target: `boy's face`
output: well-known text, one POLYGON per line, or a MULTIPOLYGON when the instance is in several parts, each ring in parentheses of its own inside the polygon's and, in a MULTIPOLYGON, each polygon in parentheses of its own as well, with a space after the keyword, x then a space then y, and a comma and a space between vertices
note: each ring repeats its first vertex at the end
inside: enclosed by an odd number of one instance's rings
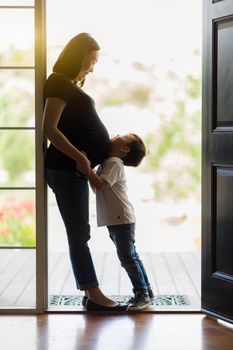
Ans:
POLYGON ((113 147, 118 147, 120 148, 125 147, 133 141, 135 140, 135 136, 134 135, 129 133, 130 134, 120 135, 116 135, 115 137, 111 138, 111 143, 115 146, 113 147))
POLYGON ((135 136, 132 134, 127 134, 123 135, 116 135, 115 137, 111 138, 112 147, 114 151, 120 157, 124 157, 130 150, 128 145, 133 141, 135 140, 135 136))

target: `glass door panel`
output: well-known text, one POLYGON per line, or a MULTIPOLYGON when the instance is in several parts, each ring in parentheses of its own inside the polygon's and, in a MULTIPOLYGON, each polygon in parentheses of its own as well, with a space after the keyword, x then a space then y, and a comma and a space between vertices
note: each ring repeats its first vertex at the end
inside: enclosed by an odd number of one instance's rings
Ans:
POLYGON ((31 187, 35 185, 35 130, 24 130, 12 129, 10 130, 0 130, 0 187, 31 187))
POLYGON ((0 87, 1 85, 0 94, 0 127, 31 127, 35 126, 35 80, 34 76, 35 74, 34 69, 5 69, 1 70, 0 68, 0 87))
POLYGON ((0 8, 0 32, 5 34, 1 36, 0 49, 0 66, 30 66, 34 65, 34 10, 26 8, 24 9, 8 9, 0 8))
POLYGON ((0 190, 0 246, 3 247, 7 246, 8 247, 35 247, 36 243, 35 220, 35 190, 19 190, 0 190))

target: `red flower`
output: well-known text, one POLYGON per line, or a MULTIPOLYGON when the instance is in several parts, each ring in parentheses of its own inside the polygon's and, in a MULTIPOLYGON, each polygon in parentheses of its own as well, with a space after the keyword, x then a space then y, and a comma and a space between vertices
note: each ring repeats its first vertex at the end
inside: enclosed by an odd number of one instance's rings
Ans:
POLYGON ((9 228, 5 227, 6 228, 0 228, 0 235, 2 236, 6 236, 10 234, 11 232, 9 228))
POLYGON ((2 210, 0 210, 0 220, 3 220, 4 216, 4 211, 2 210))
POLYGON ((24 202, 23 201, 22 206, 30 212, 33 212, 34 210, 34 203, 31 201, 29 200, 24 202))

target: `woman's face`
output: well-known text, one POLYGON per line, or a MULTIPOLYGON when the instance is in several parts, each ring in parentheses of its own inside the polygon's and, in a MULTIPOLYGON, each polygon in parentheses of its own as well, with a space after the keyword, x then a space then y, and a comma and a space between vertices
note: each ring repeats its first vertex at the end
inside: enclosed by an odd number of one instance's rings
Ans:
POLYGON ((99 50, 95 50, 97 51, 92 51, 84 56, 83 62, 81 70, 78 75, 75 79, 75 81, 82 81, 85 77, 85 76, 91 72, 93 72, 94 65, 97 63, 99 56, 99 50))

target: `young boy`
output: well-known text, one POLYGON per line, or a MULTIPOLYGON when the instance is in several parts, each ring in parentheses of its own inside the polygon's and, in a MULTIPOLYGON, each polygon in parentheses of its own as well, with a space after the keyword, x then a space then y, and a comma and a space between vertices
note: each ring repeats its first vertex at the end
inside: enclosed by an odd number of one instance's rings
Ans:
POLYGON ((135 242, 135 220, 134 209, 128 198, 125 171, 123 166, 138 166, 141 162, 146 153, 146 148, 141 138, 134 134, 128 134, 121 136, 117 136, 111 139, 112 146, 109 158, 105 160, 103 164, 97 168, 97 173, 93 170, 90 175, 89 179, 92 188, 96 194, 97 216, 97 226, 107 226, 110 237, 115 244, 118 256, 122 266, 124 267, 132 283, 133 287, 134 297, 130 299, 129 305, 127 309, 132 311, 143 310, 151 304, 151 300, 154 296, 143 264, 136 251, 135 242))

